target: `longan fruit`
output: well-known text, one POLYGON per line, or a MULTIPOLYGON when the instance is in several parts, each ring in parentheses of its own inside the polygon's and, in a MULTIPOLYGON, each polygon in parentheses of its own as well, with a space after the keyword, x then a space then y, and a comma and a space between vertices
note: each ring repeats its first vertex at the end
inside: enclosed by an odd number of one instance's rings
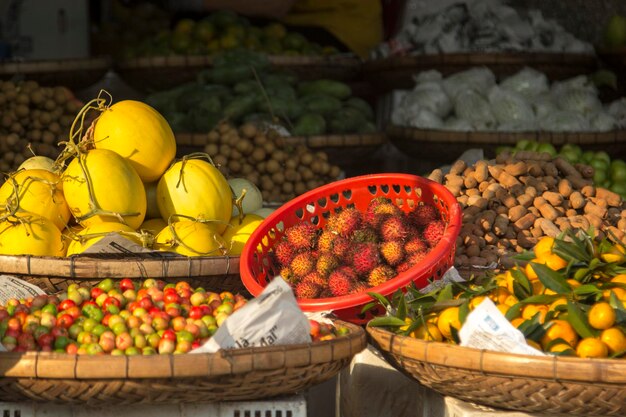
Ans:
POLYGON ((215 165, 219 167, 220 166, 226 166, 226 165, 228 161, 226 157, 220 154, 219 154, 214 157, 212 157, 212 159, 215 165))
POLYGON ((309 153, 306 153, 302 155, 301 154, 300 159, 301 163, 305 165, 311 165, 314 160, 314 159, 313 155, 309 153))
POLYGON ((231 171, 235 173, 239 173, 240 172, 242 168, 242 164, 237 160, 230 160, 228 163, 228 167, 231 171))
POLYGON ((18 105, 23 105, 28 106, 29 102, 30 104, 30 99, 29 95, 22 92, 22 93, 17 94, 15 101, 18 105))
POLYGON ((328 155, 324 152, 319 151, 315 153, 315 157, 320 160, 327 161, 328 161, 328 155))
POLYGON ((58 135, 59 134, 61 133, 61 127, 59 123, 57 122, 53 122, 48 126, 48 130, 54 134, 58 135))
POLYGON ((322 170, 322 162, 318 160, 314 160, 311 164, 310 166, 312 171, 317 174, 320 174, 322 170))
POLYGON ((341 172, 340 168, 338 166, 334 165, 332 167, 331 165, 328 175, 333 179, 334 179, 338 178, 341 172))
POLYGON ((42 133, 42 142, 48 144, 53 144, 55 141, 55 135, 49 131, 48 132, 47 130, 42 133))
POLYGON ((285 177, 287 180, 288 181, 294 182, 298 180, 298 174, 296 170, 292 169, 286 169, 284 173, 285 177))
POLYGON ((11 133, 6 136, 6 143, 12 146, 16 145, 19 141, 19 137, 18 135, 14 133, 11 133))
POLYGON ((251 158, 256 161, 262 161, 266 159, 266 153, 264 149, 262 148, 255 148, 251 155, 251 158))
POLYGON ((44 102, 45 98, 43 94, 38 90, 34 90, 30 95, 30 100, 33 104, 38 105, 44 102))
MULTIPOLYGON (((252 165, 245 163, 247 164, 244 164, 241 171, 243 175, 247 175, 253 173, 254 173, 254 168, 252 165)), ((255 174, 256 176, 256 173, 255 174)))
POLYGON ((215 155, 219 152, 219 148, 217 144, 213 143, 210 143, 205 146, 204 151, 211 156, 214 155, 215 155))
POLYGON ((302 167, 299 171, 302 177, 302 179, 306 181, 311 180, 316 177, 315 176, 312 170, 307 167, 302 167))
POLYGON ((268 140, 266 136, 261 134, 256 136, 253 139, 254 144, 257 146, 263 146, 266 142, 267 144, 268 140))
POLYGON ((241 126, 239 130, 241 135, 248 138, 252 138, 256 136, 258 132, 258 130, 256 126, 252 123, 245 123, 245 124, 241 126))
POLYGON ((219 149, 219 153, 224 156, 228 158, 230 155, 230 154, 231 149, 229 145, 222 144, 224 145, 220 145, 219 149))
POLYGON ((249 139, 240 139, 235 145, 235 149, 236 149, 243 154, 247 155, 248 154, 254 149, 254 145, 252 143, 249 139))
POLYGON ((14 122, 9 128, 11 132, 17 133, 21 133, 24 131, 24 127, 19 123, 18 122, 14 122))
POLYGON ((207 142, 210 143, 218 143, 220 140, 220 135, 217 131, 213 130, 207 134, 207 142))
POLYGON ((273 159, 277 160, 275 161, 281 162, 285 161, 287 158, 287 153, 284 151, 280 149, 278 149, 274 151, 273 155, 273 159))
POLYGON ((257 163, 256 167, 257 171, 263 173, 267 173, 266 166, 266 162, 264 161, 257 163))
POLYGON ((233 148, 231 148, 229 158, 232 159, 239 160, 243 159, 243 155, 237 149, 233 148))
POLYGON ((285 181, 285 177, 283 173, 281 172, 276 172, 271 175, 271 177, 273 182, 278 185, 279 184, 283 184, 285 181))
POLYGON ((267 143, 263 144, 263 147, 265 151, 268 155, 272 155, 276 149, 276 146, 271 142, 265 142, 267 143))
POLYGON ((299 181, 294 184, 294 192, 298 195, 305 193, 307 190, 305 183, 299 181))
POLYGON ((57 107, 57 105, 54 100, 50 99, 46 99, 43 106, 45 110, 50 111, 50 112, 56 109, 57 107))
POLYGON ((271 173, 275 173, 281 170, 281 166, 280 165, 276 160, 272 159, 271 159, 267 161, 265 168, 267 172, 271 173))
POLYGON ((298 162, 294 159, 287 159, 285 162, 285 168, 290 169, 294 169, 294 170, 298 168, 298 162))
POLYGON ((283 192, 289 194, 293 192, 294 190, 294 185, 290 182, 284 182, 281 188, 283 192))

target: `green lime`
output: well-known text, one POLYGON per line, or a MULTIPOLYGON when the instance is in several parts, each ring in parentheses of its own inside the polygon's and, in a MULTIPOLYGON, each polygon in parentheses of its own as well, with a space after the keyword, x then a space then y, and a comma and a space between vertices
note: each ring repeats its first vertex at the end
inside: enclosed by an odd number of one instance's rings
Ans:
POLYGON ((581 162, 587 164, 589 164, 594 157, 595 155, 593 151, 584 151, 581 156, 581 162))
POLYGON ((603 151, 599 151, 595 153, 594 159, 600 159, 604 160, 608 163, 612 162, 611 161, 611 159, 607 152, 603 151))
POLYGON ((554 156, 558 153, 557 152, 555 148, 552 144, 548 143, 539 143, 536 149, 537 152, 546 152, 551 155, 554 156))
POLYGON ((611 162, 610 169, 610 174, 612 181, 617 182, 621 182, 626 183, 626 162, 620 159, 616 159, 611 162))
POLYGON ((607 174, 605 170, 596 170, 593 177, 594 184, 597 186, 603 186, 603 183, 606 182, 607 178, 607 174))
POLYGON ((582 154, 582 150, 578 145, 572 144, 566 143, 568 144, 564 144, 561 148, 561 152, 571 152, 571 153, 576 155, 576 161, 580 158, 582 154))

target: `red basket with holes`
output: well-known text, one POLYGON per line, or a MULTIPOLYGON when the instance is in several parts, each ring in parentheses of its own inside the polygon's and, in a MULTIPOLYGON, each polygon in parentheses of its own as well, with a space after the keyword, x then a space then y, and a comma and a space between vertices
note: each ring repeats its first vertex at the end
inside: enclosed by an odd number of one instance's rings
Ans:
POLYGON ((329 215, 337 210, 348 207, 354 207, 364 213, 372 199, 376 197, 386 197, 405 212, 409 212, 417 205, 421 203, 431 204, 438 208, 443 219, 447 224, 443 237, 421 262, 384 283, 362 292, 339 297, 297 300, 304 311, 325 311, 332 310, 341 319, 363 325, 374 315, 383 312, 372 310, 366 314, 361 314, 362 307, 373 300, 366 292, 376 292, 386 296, 414 281, 419 289, 433 280, 439 279, 454 262, 455 245, 461 226, 461 208, 453 195, 442 185, 421 177, 407 174, 386 173, 355 177, 331 183, 303 194, 280 207, 264 220, 251 235, 244 247, 240 260, 240 272, 243 284, 253 296, 259 295, 270 280, 279 274, 278 267, 270 253, 274 244, 280 241, 286 228, 301 222, 310 222, 320 229, 325 225, 329 215))

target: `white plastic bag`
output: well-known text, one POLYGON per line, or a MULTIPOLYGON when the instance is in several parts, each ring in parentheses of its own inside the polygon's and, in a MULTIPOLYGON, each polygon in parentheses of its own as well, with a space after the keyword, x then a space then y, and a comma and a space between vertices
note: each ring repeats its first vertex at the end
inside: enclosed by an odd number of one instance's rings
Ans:
POLYGON ((581 89, 572 89, 563 92, 556 97, 556 101, 559 107, 563 110, 576 112, 581 114, 590 115, 598 112, 602 109, 602 105, 595 92, 588 89, 579 88, 581 89))
POLYGON ((507 125, 518 126, 523 130, 526 126, 529 130, 535 125, 535 116, 532 108, 528 101, 522 96, 512 91, 502 89, 496 85, 489 92, 488 97, 492 112, 500 124, 507 125))
POLYGON ((442 120, 434 113, 427 109, 419 109, 416 114, 410 114, 408 121, 408 125, 414 127, 426 129, 440 129, 443 125, 442 120))
POLYGON ((486 95, 487 91, 496 84, 495 76, 491 70, 485 67, 475 67, 452 75, 446 78, 443 82, 443 88, 450 98, 454 100, 460 93, 469 89, 472 89, 481 94, 486 95))
POLYGON ((454 107, 456 116, 461 119, 468 121, 476 130, 490 130, 496 128, 496 119, 491 110, 491 107, 486 99, 474 90, 463 90, 456 98, 455 107, 454 107))
POLYGON ((589 131, 590 129, 589 121, 581 114, 569 111, 560 110, 550 113, 539 121, 540 128, 545 131, 589 131))
POLYGON ((549 91, 549 82, 547 76, 543 73, 528 67, 526 67, 515 74, 504 79, 499 84, 502 89, 509 90, 527 97, 532 97, 549 91))
POLYGON ((272 280, 259 296, 247 302, 245 306, 236 311, 224 321, 215 334, 201 347, 195 349, 190 353, 213 353, 221 349, 306 343, 311 342, 309 321, 298 305, 291 288, 281 277, 272 280))

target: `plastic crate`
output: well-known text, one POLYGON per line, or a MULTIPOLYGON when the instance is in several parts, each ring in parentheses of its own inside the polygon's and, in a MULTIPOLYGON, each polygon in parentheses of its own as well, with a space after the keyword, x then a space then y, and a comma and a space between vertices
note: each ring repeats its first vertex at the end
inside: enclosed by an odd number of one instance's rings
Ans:
POLYGON ((306 401, 303 395, 298 395, 285 398, 263 401, 225 402, 201 404, 155 405, 114 406, 93 408, 77 406, 47 405, 32 403, 16 403, 0 402, 0 416, 5 417, 142 417, 148 415, 155 417, 289 417, 307 417, 306 401))

